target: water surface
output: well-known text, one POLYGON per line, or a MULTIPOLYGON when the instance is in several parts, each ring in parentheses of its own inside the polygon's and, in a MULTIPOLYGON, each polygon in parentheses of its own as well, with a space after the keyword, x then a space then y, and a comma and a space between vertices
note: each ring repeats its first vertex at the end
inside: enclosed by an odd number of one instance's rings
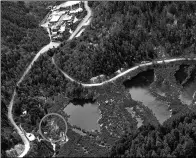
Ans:
POLYGON ((181 93, 179 97, 179 99, 180 99, 182 103, 189 105, 191 104, 193 99, 193 95, 196 91, 196 81, 194 81, 185 87, 184 88, 184 89, 181 93))
MULTIPOLYGON (((142 102, 142 103, 150 109, 152 110, 156 117, 159 122, 162 123, 170 117, 170 110, 169 112, 167 103, 157 100, 150 92, 149 88, 151 83, 154 81, 154 72, 151 68, 150 70, 144 71, 140 73, 136 76, 134 77, 130 80, 128 80, 123 83, 126 88, 129 89, 129 93, 130 93, 133 100, 142 102)), ((161 92, 162 91, 158 92, 162 95, 165 95, 159 92, 161 92)), ((138 122, 142 122, 138 119, 137 118, 138 122)))
POLYGON ((74 105, 71 103, 67 105, 67 106, 64 110, 64 112, 70 116, 68 120, 68 121, 71 125, 75 125, 85 130, 90 131, 95 130, 100 131, 100 127, 97 121, 99 119, 100 113, 97 104, 90 104, 92 103, 85 104, 82 106, 78 105, 74 105))
POLYGON ((142 102, 142 103, 150 109, 152 110, 155 115, 157 119, 161 124, 170 117, 170 112, 169 112, 167 103, 157 100, 150 92, 148 89, 148 87, 133 87, 129 89, 129 91, 133 100, 142 102))

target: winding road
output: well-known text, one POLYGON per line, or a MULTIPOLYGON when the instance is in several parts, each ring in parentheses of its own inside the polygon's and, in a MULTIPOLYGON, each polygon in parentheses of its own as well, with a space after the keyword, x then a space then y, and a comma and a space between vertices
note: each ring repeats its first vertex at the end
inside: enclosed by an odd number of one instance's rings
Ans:
MULTIPOLYGON (((12 112, 14 103, 14 99, 17 93, 16 92, 16 88, 13 93, 12 98, 8 107, 8 118, 16 130, 17 132, 20 136, 24 144, 24 151, 17 157, 23 157, 27 154, 30 149, 30 143, 24 132, 21 128, 18 127, 13 118, 13 116, 12 112)), ((25 77, 28 73, 32 67, 35 62, 40 56, 41 55, 46 52, 50 49, 54 47, 56 48, 62 43, 58 42, 53 42, 51 41, 48 45, 44 46, 36 55, 25 71, 20 79, 17 83, 16 85, 19 86, 22 81, 23 81, 25 77)), ((72 40, 75 36, 79 32, 83 25, 85 25, 85 24, 91 16, 92 14, 92 12, 89 6, 88 5, 88 1, 85 1, 85 9, 86 9, 88 13, 87 14, 85 17, 77 27, 75 31, 73 33, 68 40, 72 40)), ((50 34, 49 35, 50 37, 50 34)))
MULTIPOLYGON (((76 83, 80 84, 85 87, 92 87, 101 86, 110 82, 112 82, 121 77, 139 68, 151 65, 153 65, 153 62, 148 63, 144 64, 141 64, 137 66, 133 67, 110 79, 101 83, 87 84, 80 82, 75 80, 57 66, 54 60, 54 58, 52 58, 52 63, 57 67, 55 68, 59 69, 62 74, 68 79, 73 82, 78 82, 76 83)), ((17 157, 23 157, 27 154, 30 149, 30 143, 22 129, 17 126, 13 118, 12 111, 14 103, 14 99, 16 95, 16 90, 14 90, 14 92, 8 108, 8 117, 10 121, 13 125, 17 132, 20 136, 24 144, 24 151, 17 157)), ((17 83, 17 87, 23 81, 25 77, 28 73, 32 67, 34 63, 39 57, 42 54, 46 52, 51 48, 55 47, 55 48, 59 46, 60 44, 61 43, 54 42, 50 42, 50 43, 42 48, 36 55, 30 64, 25 71, 20 79, 17 83)), ((85 1, 84 4, 85 4, 85 8, 87 11, 88 12, 84 19, 81 22, 77 27, 76 29, 71 35, 68 40, 72 40, 89 19, 92 15, 92 12, 89 6, 88 5, 88 1, 85 1)), ((155 62, 158 64, 169 63, 171 62, 187 60, 196 60, 196 58, 191 59, 191 58, 185 59, 187 58, 178 58, 174 59, 169 59, 158 61, 155 62)))
MULTIPOLYGON (((121 77, 137 69, 144 67, 149 66, 154 64, 154 62, 144 63, 146 64, 141 64, 137 66, 131 68, 123 72, 108 80, 104 81, 100 83, 96 83, 90 84, 83 83, 79 81, 77 81, 70 76, 60 68, 59 68, 55 62, 54 58, 52 58, 52 62, 61 73, 68 79, 73 82, 75 82, 82 85, 84 87, 94 87, 101 86, 110 82, 112 82, 121 77)), ((156 60, 156 64, 162 64, 174 62, 178 61, 195 60, 196 62, 196 58, 176 58, 174 59, 168 59, 157 61, 156 60)))

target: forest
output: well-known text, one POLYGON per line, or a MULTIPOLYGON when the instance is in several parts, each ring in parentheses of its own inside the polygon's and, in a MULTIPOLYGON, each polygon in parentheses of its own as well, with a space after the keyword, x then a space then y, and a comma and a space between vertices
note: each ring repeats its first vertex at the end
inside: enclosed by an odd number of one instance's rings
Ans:
POLYGON ((16 83, 22 75, 22 74, 33 58, 40 49, 40 48, 49 43, 49 38, 46 31, 38 25, 40 22, 48 12, 45 8, 44 4, 38 2, 36 7, 32 1, 27 3, 23 1, 12 2, 8 1, 1 1, 1 62, 1 106, 2 104, 1 113, 1 123, 2 127, 1 131, 2 149, 2 157, 5 157, 5 150, 9 149, 15 145, 22 142, 18 134, 14 131, 12 126, 10 122, 7 117, 7 107, 11 99, 11 96, 15 87, 16 87, 16 83))
POLYGON ((165 121, 164 124, 159 126, 160 127, 155 127, 149 124, 149 125, 142 126, 134 133, 127 133, 118 141, 115 144, 112 148, 110 153, 110 157, 194 157, 196 154, 196 111, 182 109, 178 114, 165 121))
MULTIPOLYGON (((156 59, 162 59, 164 54, 168 58, 186 56, 195 56, 196 49, 195 45, 196 35, 195 29, 196 21, 195 14, 196 6, 196 2, 127 2, 123 1, 109 2, 89 2, 89 6, 92 8, 93 14, 92 23, 87 27, 82 36, 67 42, 63 40, 60 47, 49 51, 38 59, 25 79, 19 87, 16 87, 16 83, 22 75, 24 71, 38 51, 45 45, 49 43, 49 38, 46 31, 38 25, 48 12, 47 6, 62 2, 27 2, 21 1, 15 2, 1 1, 2 14, 1 33, 1 60, 2 72, 1 77, 2 81, 1 92, 1 116, 2 132, 1 136, 2 142, 2 157, 5 157, 5 151, 17 144, 22 142, 20 138, 14 130, 10 122, 7 117, 7 107, 10 101, 14 89, 16 88, 17 94, 13 108, 13 113, 16 123, 20 122, 26 131, 36 131, 38 123, 43 116, 50 111, 55 112, 62 108, 64 103, 76 99, 86 99, 94 97, 89 90, 82 88, 82 86, 68 81, 52 64, 51 57, 54 57, 56 62, 64 71, 77 80, 87 82, 92 77, 102 74, 110 76, 116 71, 121 68, 129 68, 143 61, 150 61, 156 59), (27 110, 28 115, 21 117, 23 110, 27 110), (40 101, 39 96, 45 97, 47 101, 40 101)), ((161 156, 165 156, 169 155, 174 156, 189 154, 190 156, 195 154, 195 132, 196 117, 194 112, 176 115, 164 123, 164 125, 157 129, 151 125, 140 128, 137 133, 124 135, 121 139, 112 149, 111 154, 112 157, 125 156, 141 156, 146 155, 161 156), (170 142, 170 138, 175 141, 170 142)), ((35 150, 39 149, 37 155, 42 152, 42 146, 51 157, 51 150, 49 145, 36 142, 35 150)))
POLYGON ((59 66, 66 72, 73 77, 81 81, 87 82, 91 78, 101 74, 104 74, 110 76, 116 71, 121 68, 129 68, 143 61, 151 61, 155 59, 192 56, 196 56, 196 35, 195 28, 196 20, 195 16, 196 2, 130 2, 126 1, 104 2, 97 2, 89 2, 89 6, 92 8, 93 14, 92 22, 86 29, 82 36, 69 42, 63 42, 60 48, 55 51, 55 59, 59 66))

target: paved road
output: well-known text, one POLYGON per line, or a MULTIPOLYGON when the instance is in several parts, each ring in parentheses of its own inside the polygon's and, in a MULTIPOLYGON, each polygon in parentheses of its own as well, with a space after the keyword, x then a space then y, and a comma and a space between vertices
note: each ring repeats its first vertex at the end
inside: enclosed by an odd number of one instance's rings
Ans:
POLYGON ((25 145, 24 150, 18 157, 24 157, 29 150, 30 149, 30 145, 29 141, 26 137, 22 130, 18 127, 14 121, 12 114, 12 108, 14 103, 14 99, 16 95, 16 90, 14 90, 14 94, 13 92, 12 98, 9 105, 8 110, 8 118, 15 128, 17 132, 20 136, 24 144, 25 145))
MULTIPOLYGON (((123 72, 108 80, 104 81, 100 83, 96 83, 90 84, 83 83, 74 79, 61 69, 57 66, 54 59, 52 59, 52 62, 61 73, 68 79, 73 82, 78 82, 76 83, 80 84, 85 87, 94 87, 101 86, 110 82, 112 82, 121 77, 137 69, 148 66, 153 65, 153 62, 145 63, 146 64, 141 64, 137 66, 131 68, 123 72)), ((164 60, 156 61, 157 64, 161 64, 174 62, 179 61, 191 60, 195 60, 196 62, 196 58, 177 58, 173 59, 168 59, 164 60)))
POLYGON ((74 32, 73 34, 72 32, 72 34, 69 38, 68 40, 70 40, 74 38, 80 30, 82 27, 82 26, 86 25, 85 24, 89 19, 92 15, 92 12, 89 6, 88 5, 88 1, 84 1, 85 6, 84 4, 86 11, 87 9, 87 14, 80 24, 79 24, 74 32))
MULTIPOLYGON (((18 157, 23 157, 27 154, 30 149, 30 143, 22 129, 19 128, 14 121, 12 113, 12 111, 14 103, 14 99, 16 95, 16 90, 14 90, 14 92, 12 96, 12 98, 8 107, 8 118, 13 125, 17 132, 20 136, 23 142, 25 147, 24 150, 18 157)), ((28 73, 32 67, 34 63, 39 57, 42 54, 46 52, 50 49, 54 47, 57 47, 61 44, 58 42, 50 42, 50 43, 42 48, 36 55, 30 64, 25 71, 20 79, 17 83, 16 85, 19 86, 19 84, 23 81, 25 77, 28 73)), ((88 20, 92 13, 91 9, 88 7, 88 3, 89 2, 85 1, 85 8, 87 9, 88 13, 87 15, 82 22, 81 22, 73 33, 68 40, 69 40, 73 39, 83 25, 85 25, 86 21, 88 20)), ((50 37, 50 34, 49 35, 50 37)), ((50 38, 51 40, 51 37, 50 38)))
MULTIPOLYGON (((101 83, 89 84, 82 83, 78 81, 75 80, 58 67, 55 62, 53 58, 52 57, 52 62, 63 74, 66 78, 73 82, 76 82, 80 84, 85 87, 92 87, 101 86, 107 83, 112 82, 121 77, 139 68, 151 65, 153 65, 153 62, 148 63, 139 65, 129 69, 108 80, 101 83)), ((30 148, 30 144, 29 141, 22 130, 18 127, 14 121, 12 114, 12 110, 14 102, 14 99, 16 95, 16 90, 14 90, 14 92, 8 108, 8 117, 10 121, 13 125, 22 139, 25 146, 25 148, 21 155, 17 156, 20 157, 24 157, 28 152, 30 148)), ((39 57, 42 54, 48 51, 50 48, 57 47, 61 44, 60 43, 54 42, 50 42, 50 43, 42 48, 36 55, 30 64, 27 68, 24 73, 20 79, 17 83, 17 87, 24 79, 24 77, 25 77, 32 67, 34 63, 39 57)), ((85 8, 87 9, 88 13, 82 22, 81 22, 73 33, 68 40, 70 40, 74 38, 80 30, 83 25, 88 21, 92 14, 92 12, 88 5, 88 3, 89 2, 85 1, 85 8)), ((169 63, 171 62, 187 60, 188 59, 182 58, 178 58, 174 59, 169 59, 162 61, 157 61, 157 64, 169 63)), ((189 58, 188 60, 193 60, 189 58)), ((196 60, 196 58, 192 59, 195 60, 196 60)))

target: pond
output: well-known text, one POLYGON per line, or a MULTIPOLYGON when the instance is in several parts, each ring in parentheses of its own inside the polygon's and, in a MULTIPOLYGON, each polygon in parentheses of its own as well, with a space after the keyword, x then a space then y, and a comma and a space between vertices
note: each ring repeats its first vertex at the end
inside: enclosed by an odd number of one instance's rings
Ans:
POLYGON ((182 64, 181 66, 180 64, 179 70, 176 71, 175 75, 176 81, 180 84, 182 84, 184 80, 185 80, 188 75, 188 69, 189 65, 186 65, 182 64))
POLYGON ((171 114, 168 108, 168 106, 165 102, 157 100, 150 92, 149 88, 150 84, 154 81, 154 74, 153 70, 147 70, 147 71, 139 73, 138 75, 134 77, 130 80, 125 81, 124 84, 127 89, 129 89, 129 93, 130 93, 133 100, 142 102, 143 104, 153 111, 157 119, 161 124, 170 117, 171 114))
POLYGON ((71 117, 68 118, 68 122, 72 125, 74 125, 81 128, 82 129, 87 130, 85 131, 90 131, 95 130, 100 131, 100 127, 97 121, 99 121, 98 120, 100 116, 100 112, 97 104, 92 103, 94 104, 89 103, 82 105, 84 106, 78 105, 73 105, 73 103, 69 103, 64 110, 65 113, 71 117))
POLYGON ((192 82, 191 83, 184 87, 179 97, 179 99, 180 99, 182 103, 189 105, 192 103, 193 99, 193 95, 196 91, 196 80, 192 82))

